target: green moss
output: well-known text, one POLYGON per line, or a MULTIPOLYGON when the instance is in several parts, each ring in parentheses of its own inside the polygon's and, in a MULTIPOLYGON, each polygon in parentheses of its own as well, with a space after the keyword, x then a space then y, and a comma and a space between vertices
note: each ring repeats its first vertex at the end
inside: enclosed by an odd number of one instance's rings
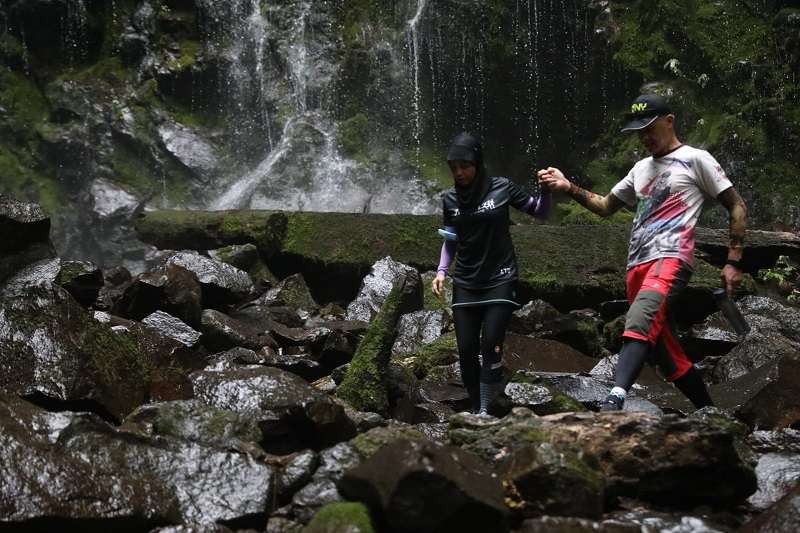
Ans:
POLYGON ((389 407, 387 386, 385 377, 397 321, 399 317, 399 307, 401 296, 401 287, 395 285, 382 306, 378 314, 370 324, 354 355, 343 380, 336 391, 337 396, 345 400, 357 410, 384 414, 388 413, 389 407))
POLYGON ((18 130, 22 131, 45 120, 49 111, 47 103, 39 88, 29 79, 13 71, 0 67, 0 104, 16 124, 18 130))
POLYGON ((91 86, 105 85, 109 87, 118 88, 124 88, 126 83, 130 81, 131 76, 131 72, 126 69, 118 56, 112 56, 104 58, 97 62, 85 68, 77 70, 69 70, 60 76, 58 80, 72 81, 91 86))
POLYGON ((303 533, 333 533, 341 531, 364 533, 374 533, 375 529, 373 528, 369 512, 363 503, 338 502, 328 504, 321 508, 307 526, 303 529, 303 533))
MULTIPOLYGON (((419 172, 421 177, 429 183, 433 191, 439 191, 446 190, 453 187, 453 179, 446 161, 443 154, 428 148, 424 148, 420 151, 419 160, 419 172)), ((409 156, 409 160, 413 160, 413 158, 409 156)))
POLYGON ((368 459, 383 447, 395 441, 400 439, 421 440, 426 438, 421 432, 412 426, 404 425, 390 425, 390 426, 374 428, 353 438, 350 443, 358 453, 362 460, 368 459))
POLYGON ((26 199, 40 204, 44 210, 50 213, 55 213, 62 207, 64 194, 59 182, 55 177, 51 177, 33 170, 35 163, 30 157, 0 145, 0 191, 14 196, 21 199, 26 199))
POLYGON ((565 203, 556 203, 553 215, 553 220, 566 225, 590 225, 605 224, 609 225, 630 224, 634 216, 633 212, 626 210, 621 210, 609 217, 601 217, 589 211, 582 206, 574 202, 570 201, 565 203))
POLYGON ((454 333, 447 333, 431 343, 423 346, 416 352, 403 358, 408 364, 416 377, 422 379, 427 375, 431 368, 444 364, 449 364, 454 357, 457 357, 457 345, 454 333))
POLYGON ((338 141, 343 154, 350 158, 362 161, 366 161, 367 146, 370 136, 370 123, 368 118, 364 113, 359 113, 342 122, 339 126, 338 131, 338 141))
POLYGON ((198 57, 202 51, 202 44, 194 40, 185 39, 180 41, 179 46, 179 51, 177 55, 171 58, 167 65, 172 70, 181 71, 192 68, 192 67, 197 61, 198 57))
POLYGON ((584 405, 572 397, 556 391, 554 392, 552 401, 554 409, 553 413, 568 412, 578 412, 587 410, 584 405))

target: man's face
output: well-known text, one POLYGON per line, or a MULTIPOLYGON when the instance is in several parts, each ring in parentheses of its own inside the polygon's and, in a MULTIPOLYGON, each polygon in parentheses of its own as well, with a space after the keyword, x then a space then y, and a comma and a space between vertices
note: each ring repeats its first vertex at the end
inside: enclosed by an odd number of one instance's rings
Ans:
POLYGON ((674 136, 674 131, 673 127, 674 121, 674 115, 667 115, 658 118, 646 128, 637 131, 640 140, 646 149, 653 155, 657 155, 665 153, 669 150, 670 144, 674 136))
POLYGON ((448 164, 455 183, 460 187, 468 187, 476 177, 477 169, 474 163, 468 161, 458 160, 450 160, 448 164))

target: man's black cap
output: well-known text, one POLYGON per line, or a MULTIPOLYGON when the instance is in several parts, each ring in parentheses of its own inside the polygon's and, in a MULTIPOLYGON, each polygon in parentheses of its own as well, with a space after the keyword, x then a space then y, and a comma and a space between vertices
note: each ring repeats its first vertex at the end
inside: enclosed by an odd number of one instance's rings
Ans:
POLYGON ((655 94, 645 94, 637 97, 633 102, 631 106, 630 112, 626 114, 626 123, 621 131, 624 132, 635 131, 643 129, 650 125, 658 118, 672 113, 672 109, 664 98, 655 94))

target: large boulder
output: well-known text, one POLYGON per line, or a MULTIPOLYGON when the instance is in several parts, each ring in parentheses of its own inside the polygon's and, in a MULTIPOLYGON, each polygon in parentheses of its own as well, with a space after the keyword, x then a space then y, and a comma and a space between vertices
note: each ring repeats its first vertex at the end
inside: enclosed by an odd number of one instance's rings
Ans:
POLYGON ((401 532, 434 532, 475 530, 497 532, 507 530, 506 520, 507 510, 503 500, 503 490, 498 479, 492 477, 486 465, 477 457, 456 447, 428 441, 412 440, 401 440, 386 446, 360 465, 346 472, 338 483, 339 492, 347 498, 363 502, 383 518, 391 530, 401 532), (384 468, 388 463, 393 468, 384 468))
POLYGON ((25 266, 35 262, 55 257, 55 252, 49 240, 50 219, 37 204, 19 202, 0 194, 0 233, 3 237, 0 246, 0 255, 3 259, 0 263, 0 283, 25 266))
POLYGON ((747 433, 747 428, 710 407, 683 419, 673 415, 659 417, 644 413, 567 413, 538 417, 525 408, 517 408, 501 420, 489 424, 473 422, 469 415, 459 415, 450 419, 450 441, 480 455, 486 460, 495 462, 524 447, 550 443, 562 450, 595 457, 605 478, 607 498, 629 496, 663 505, 682 507, 698 504, 734 505, 742 502, 757 489, 752 456, 744 440, 747 433), (704 481, 710 477, 727 481, 710 494, 704 481))
POLYGON ((786 429, 779 431, 755 431, 750 436, 747 441, 758 456, 758 463, 755 468, 758 479, 759 490, 749 498, 748 502, 754 509, 765 510, 771 506, 788 493, 796 486, 800 485, 800 430, 786 429))
POLYGON ((98 322, 63 289, 52 282, 58 271, 59 261, 55 260, 25 269, 9 280, 0 291, 0 388, 25 395, 41 396, 53 402, 81 403, 112 419, 119 419, 152 398, 176 398, 186 394, 186 375, 193 359, 182 343, 164 337, 142 325, 119 326, 98 322))
POLYGON ((743 533, 787 533, 800 530, 800 485, 799 485, 775 504, 771 508, 744 525, 740 530, 743 533))
POLYGON ((392 348, 393 355, 414 353, 424 346, 430 344, 440 337, 447 329, 450 322, 448 314, 441 310, 421 310, 401 316, 397 326, 397 335, 392 348))
POLYGON ((254 287, 252 281, 247 273, 229 264, 214 260, 196 253, 188 252, 178 252, 168 258, 165 265, 177 265, 195 274, 203 290, 203 303, 205 307, 216 307, 228 303, 237 303, 246 297, 254 287))
POLYGON ((387 377, 387 371, 392 343, 394 339, 396 324, 408 299, 403 297, 408 295, 407 285, 418 287, 419 274, 414 271, 409 277, 403 276, 392 288, 382 304, 380 311, 370 325, 364 337, 359 344, 342 382, 337 390, 337 396, 345 400, 357 410, 377 412, 386 415, 389 410, 389 395, 387 377))
POLYGON ((319 449, 350 438, 355 434, 355 428, 345 414, 344 409, 327 395, 317 390, 296 375, 275 368, 255 366, 203 370, 190 375, 195 398, 207 405, 248 415, 257 421, 264 434, 264 447, 268 452, 289 453, 305 448, 319 449))
POLYGON ((93 303, 97 298, 100 291, 104 284, 103 274, 97 266, 90 262, 78 261, 62 261, 61 269, 56 280, 56 282, 67 290, 78 302, 87 307, 93 303))

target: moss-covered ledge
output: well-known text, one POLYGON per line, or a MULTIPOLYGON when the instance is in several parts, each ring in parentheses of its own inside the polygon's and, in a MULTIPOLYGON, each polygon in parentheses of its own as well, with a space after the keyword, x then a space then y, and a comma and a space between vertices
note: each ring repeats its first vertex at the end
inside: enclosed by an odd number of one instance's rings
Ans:
MULTIPOLYGON (((155 211, 144 213, 135 223, 140 239, 162 248, 202 250, 249 242, 256 244, 272 270, 281 277, 293 272, 302 272, 317 297, 324 299, 345 299, 354 296, 362 277, 374 262, 386 255, 424 271, 436 268, 442 241, 435 230, 441 225, 439 216, 256 211, 243 210, 218 212, 155 211)), ((630 228, 626 225, 555 226, 547 225, 518 225, 511 228, 519 261, 520 275, 520 299, 543 298, 564 309, 595 306, 604 300, 624 298, 624 282, 628 240, 630 228)), ((689 292, 694 300, 700 299, 710 305, 710 291, 719 286, 719 268, 699 259, 689 292)), ((706 236, 710 245, 717 246, 718 231, 698 230, 698 247, 702 248, 706 236)), ((775 246, 775 235, 758 232, 768 246, 775 246)))

